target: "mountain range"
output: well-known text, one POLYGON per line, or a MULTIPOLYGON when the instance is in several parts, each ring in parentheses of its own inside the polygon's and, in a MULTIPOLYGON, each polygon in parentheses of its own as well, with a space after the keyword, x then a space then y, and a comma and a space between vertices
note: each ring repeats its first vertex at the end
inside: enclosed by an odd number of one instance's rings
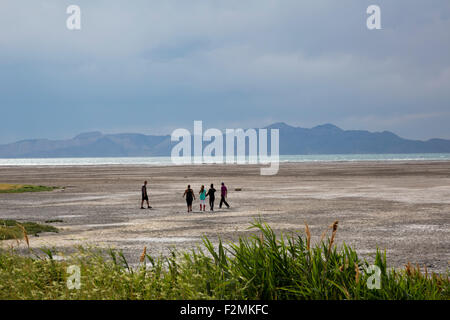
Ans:
MULTIPOLYGON (((325 124, 310 128, 293 127, 284 123, 275 123, 265 128, 269 129, 279 129, 280 135, 280 155, 322 154, 371 154, 394 153, 450 153, 450 140, 440 139, 432 139, 425 141, 404 139, 389 131, 377 132, 372 132, 361 130, 343 130, 333 124, 325 124)), ((144 156, 170 156, 172 148, 177 142, 171 142, 170 135, 149 135, 128 133, 116 134, 104 134, 100 132, 81 133, 72 139, 62 140, 36 139, 19 141, 14 143, 0 145, 0 158, 38 158, 61 157, 121 157, 144 156)))

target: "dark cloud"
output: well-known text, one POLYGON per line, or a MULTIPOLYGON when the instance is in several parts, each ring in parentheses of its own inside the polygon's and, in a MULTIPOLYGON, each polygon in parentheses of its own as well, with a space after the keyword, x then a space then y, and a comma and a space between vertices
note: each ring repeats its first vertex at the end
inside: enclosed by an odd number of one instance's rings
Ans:
POLYGON ((373 1, 322 1, 272 0, 227 1, 211 0, 179 1, 76 1, 82 9, 82 31, 67 31, 65 8, 74 1, 38 1, 5 0, 0 3, 0 102, 2 113, 0 120, 0 143, 28 137, 68 137, 85 130, 159 132, 182 126, 191 126, 194 119, 203 120, 208 127, 262 126, 278 120, 309 127, 329 122, 351 129, 390 130, 410 138, 450 137, 449 121, 450 81, 450 1, 376 1, 382 10, 382 30, 369 31, 366 27, 366 9, 373 1))

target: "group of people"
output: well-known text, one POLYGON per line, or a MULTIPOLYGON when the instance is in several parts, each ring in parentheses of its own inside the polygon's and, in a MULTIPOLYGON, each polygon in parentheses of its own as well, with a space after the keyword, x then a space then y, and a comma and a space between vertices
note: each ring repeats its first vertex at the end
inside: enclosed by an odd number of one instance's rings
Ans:
MULTIPOLYGON (((205 211, 206 205, 206 197, 210 197, 209 198, 210 211, 214 211, 215 194, 216 190, 212 183, 207 193, 205 187, 206 186, 202 185, 199 192, 200 206, 200 211, 205 211)), ((193 190, 189 184, 183 195, 186 200, 188 213, 192 211, 192 204, 195 199, 195 195, 193 190)), ((229 209, 230 207, 226 200, 228 192, 227 188, 223 182, 221 184, 221 198, 219 208, 221 208, 224 203, 229 209)))
MULTIPOLYGON (((215 194, 216 190, 212 183, 207 193, 204 185, 201 186, 199 193, 200 207, 200 211, 206 211, 206 197, 209 197, 209 201, 210 211, 214 211, 215 194)), ((192 212, 192 206, 193 202, 196 198, 193 190, 189 184, 182 197, 185 198, 187 205, 187 212, 192 212)), ((221 199, 219 205, 221 209, 224 203, 229 209, 231 207, 226 200, 227 198, 228 192, 227 188, 223 182, 221 184, 221 199)), ((147 191, 147 181, 144 181, 144 184, 141 189, 142 197, 141 205, 141 209, 145 209, 143 208, 144 202, 145 200, 149 209, 153 208, 149 205, 149 199, 147 191)))

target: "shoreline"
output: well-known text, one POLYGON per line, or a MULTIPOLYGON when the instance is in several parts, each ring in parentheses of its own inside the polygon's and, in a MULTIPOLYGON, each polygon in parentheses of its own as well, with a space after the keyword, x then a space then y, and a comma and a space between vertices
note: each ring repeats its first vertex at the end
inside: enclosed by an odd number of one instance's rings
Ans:
MULTIPOLYGON (((230 164, 224 161, 219 163, 194 163, 194 162, 182 164, 173 163, 170 156, 150 156, 146 157, 138 156, 132 156, 128 157, 65 157, 49 158, 45 157, 39 158, 0 158, 0 167, 22 167, 26 166, 47 167, 93 166, 149 166, 156 167, 187 166, 210 165, 251 165, 246 158, 247 163, 241 164, 234 163, 230 164)), ((405 162, 429 162, 450 161, 450 153, 402 153, 398 154, 327 154, 305 155, 280 155, 278 161, 272 161, 281 164, 310 163, 361 163, 379 162, 383 163, 388 162, 398 163, 405 162)), ((264 166, 268 166, 271 160, 267 163, 258 163, 255 165, 264 166)))
MULTIPOLYGON (((131 164, 125 163, 123 164, 22 164, 12 165, 0 164, 0 168, 19 168, 23 167, 40 168, 61 168, 84 167, 89 167, 93 168, 98 167, 107 167, 116 168, 132 167, 137 168, 142 167, 161 168, 166 167, 189 168, 195 168, 201 166, 247 167, 251 168, 256 167, 260 168, 269 166, 266 164, 235 164, 217 163, 181 164, 131 164)), ((280 161, 279 165, 292 165, 311 164, 315 165, 326 164, 396 164, 421 163, 423 164, 434 163, 450 163, 450 159, 437 160, 423 159, 401 159, 395 160, 391 159, 389 160, 319 160, 297 161, 280 161)))

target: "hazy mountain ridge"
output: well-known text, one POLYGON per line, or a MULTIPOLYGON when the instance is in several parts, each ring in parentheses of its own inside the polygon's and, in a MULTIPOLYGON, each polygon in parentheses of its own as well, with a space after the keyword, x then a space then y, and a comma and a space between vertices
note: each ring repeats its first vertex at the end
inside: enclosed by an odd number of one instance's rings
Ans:
MULTIPOLYGON (((310 128, 293 127, 283 123, 275 123, 265 128, 280 130, 280 154, 344 154, 409 153, 450 153, 450 140, 440 139, 432 139, 425 141, 404 139, 389 131, 377 132, 372 132, 361 130, 343 130, 333 124, 325 124, 310 128)), ((170 142, 170 135, 149 135, 128 133, 116 134, 103 134, 99 132, 86 132, 78 135, 72 139, 62 140, 35 139, 18 141, 14 143, 0 145, 0 158, 76 157, 116 157, 139 156, 169 156, 174 143, 170 142)))
POLYGON ((445 153, 450 152, 450 140, 438 139, 432 139, 425 141, 404 139, 389 131, 377 132, 372 132, 361 130, 343 130, 331 124, 320 125, 310 129, 292 127, 282 123, 276 123, 267 128, 280 128, 280 154, 336 154, 401 153, 445 153))

